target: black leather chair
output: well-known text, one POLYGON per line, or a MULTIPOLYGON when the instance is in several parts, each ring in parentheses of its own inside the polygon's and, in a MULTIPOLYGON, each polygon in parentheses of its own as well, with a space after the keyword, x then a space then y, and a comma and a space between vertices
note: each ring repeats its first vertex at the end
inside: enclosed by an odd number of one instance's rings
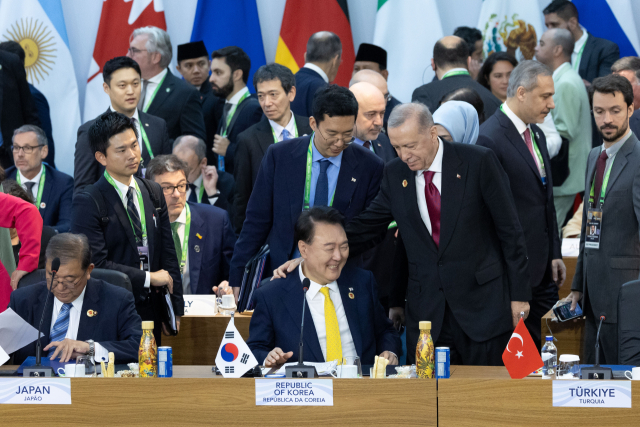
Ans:
POLYGON ((624 365, 640 366, 640 311, 638 307, 640 300, 640 280, 636 280, 627 283, 622 286, 619 293, 618 304, 618 352, 619 356, 618 363, 624 365))
MULTIPOLYGON (((124 288, 131 292, 132 292, 132 286, 129 277, 125 274, 121 272, 113 270, 95 268, 91 273, 91 277, 95 279, 99 279, 116 286, 124 288)), ((32 285, 46 281, 46 271, 43 269, 38 269, 22 277, 18 284, 18 288, 32 285)))

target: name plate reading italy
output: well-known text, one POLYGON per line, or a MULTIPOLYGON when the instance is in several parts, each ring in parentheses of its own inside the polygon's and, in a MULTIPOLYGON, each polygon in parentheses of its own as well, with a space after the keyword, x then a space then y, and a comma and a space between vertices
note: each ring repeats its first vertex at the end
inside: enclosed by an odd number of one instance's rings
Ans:
POLYGON ((0 404, 71 404, 71 395, 70 388, 71 382, 69 378, 2 378, 0 381, 0 404))
POLYGON ((216 295, 184 295, 184 316, 215 316, 217 313, 216 295))
POLYGON ((617 408, 632 408, 631 381, 579 381, 553 380, 553 407, 594 407, 617 408))
POLYGON ((333 406, 333 381, 329 379, 260 379, 256 378, 255 383, 256 406, 333 406))

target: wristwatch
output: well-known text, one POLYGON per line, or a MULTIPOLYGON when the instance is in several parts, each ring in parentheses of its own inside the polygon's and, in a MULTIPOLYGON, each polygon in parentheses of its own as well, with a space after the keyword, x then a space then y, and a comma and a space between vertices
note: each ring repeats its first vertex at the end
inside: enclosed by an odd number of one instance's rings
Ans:
POLYGON ((87 340, 86 343, 88 343, 90 347, 89 350, 88 355, 92 357, 95 355, 95 342, 92 340, 87 340))

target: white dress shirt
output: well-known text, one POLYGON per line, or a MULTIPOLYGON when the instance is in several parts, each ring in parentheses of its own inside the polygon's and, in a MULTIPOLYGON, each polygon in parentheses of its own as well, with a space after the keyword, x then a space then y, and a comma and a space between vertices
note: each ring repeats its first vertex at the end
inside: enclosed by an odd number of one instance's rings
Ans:
POLYGON ((290 138, 295 138, 296 132, 296 127, 295 118, 293 112, 291 112, 291 116, 290 120, 287 125, 283 127, 274 121, 268 120, 279 142, 283 142, 283 136, 282 134, 285 129, 288 131, 290 138))
POLYGON ((318 73, 323 79, 326 83, 329 83, 329 79, 326 73, 321 68, 316 65, 312 63, 305 63, 303 68, 307 68, 312 70, 318 73))
MULTIPOLYGON (((18 169, 18 173, 20 178, 21 185, 26 191, 26 187, 25 183, 29 182, 33 182, 35 184, 32 188, 32 194, 34 201, 36 200, 38 192, 39 186, 39 182, 45 165, 41 165, 41 168, 39 172, 34 178, 30 179, 27 179, 18 169)), ((40 209, 39 205, 37 208, 40 209)))
MULTIPOLYGON (((182 272, 183 295, 192 294, 190 286, 189 259, 188 252, 188 247, 187 249, 186 260, 184 269, 182 272)), ((177 228, 178 235, 181 245, 185 244, 184 243, 186 224, 186 208, 183 209, 176 221, 179 225, 177 228)), ((178 259, 179 265, 182 259, 178 259)))
MULTIPOLYGON (((86 289, 86 285, 79 297, 71 303, 72 307, 69 311, 69 324, 65 338, 73 340, 77 340, 78 329, 83 306, 83 302, 86 289)), ((95 351, 94 358, 95 361, 108 361, 108 351, 102 346, 99 343, 95 342, 94 347, 95 351)), ((56 321, 64 304, 56 297, 54 297, 54 304, 52 312, 51 326, 50 333, 53 329, 56 321)))
MULTIPOLYGON (((142 216, 140 212, 140 208, 136 194, 137 194, 135 183, 135 180, 131 176, 131 180, 128 186, 123 184, 117 180, 113 179, 113 181, 116 185, 118 189, 119 195, 123 203, 126 212, 127 206, 127 193, 129 188, 133 188, 134 192, 134 198, 133 196, 134 205, 142 222, 142 216)), ((150 273, 145 271, 146 277, 144 287, 149 289, 150 285, 150 273)), ((148 239, 143 237, 143 246, 148 246, 148 239)), ((154 227, 154 224, 147 224, 147 231, 150 227, 154 227)))
MULTIPOLYGON (((425 170, 416 171, 416 189, 419 211, 422 219, 429 233, 432 234, 432 227, 426 202, 425 187, 426 186, 424 174, 425 170)), ((433 171, 434 174, 432 181, 441 195, 442 166, 443 152, 443 144, 439 137, 438 140, 439 146, 435 158, 427 171, 433 171)))
MULTIPOLYGON (((134 123, 138 137, 138 143, 140 147, 141 151, 141 155, 144 150, 146 150, 146 146, 142 138, 140 130, 140 121, 139 116, 138 109, 136 108, 132 117, 134 120, 135 118, 134 123)), ((117 111, 112 107, 114 106, 110 105, 110 110, 113 112, 117 111)))
MULTIPOLYGON (((192 183, 195 187, 196 197, 200 194, 200 189, 203 184, 203 177, 202 172, 197 179, 192 183)), ((203 195, 203 199, 207 199, 210 205, 214 205, 216 202, 220 194, 219 190, 214 196, 209 197, 205 189, 203 195)), ((186 198, 188 201, 191 194, 191 187, 187 186, 186 198)))
POLYGON ((571 56, 571 62, 574 69, 577 70, 580 64, 576 62, 578 58, 578 54, 587 41, 588 35, 586 28, 580 25, 581 29, 583 32, 582 36, 574 43, 574 49, 571 56))
MULTIPOLYGON (((530 125, 524 123, 509 107, 505 101, 502 105, 504 111, 507 116, 512 122, 516 128, 521 137, 524 143, 525 139, 524 133, 528 128, 532 139, 532 144, 535 137, 530 129, 530 125)), ((537 167, 539 172, 542 174, 542 170, 540 162, 537 155, 532 156, 537 167)), ((536 139, 536 145, 538 142, 536 139)), ((526 148, 526 141, 525 146, 526 148)))
POLYGON ((555 125, 552 114, 550 112, 545 118, 544 122, 536 125, 541 129, 545 136, 547 149, 550 157, 551 158, 555 157, 559 152, 561 148, 562 143, 562 139, 559 134, 555 125))
POLYGON ((148 103, 150 102, 153 95, 157 87, 167 74, 168 70, 166 67, 164 70, 159 73, 155 76, 147 80, 147 84, 146 93, 144 101, 144 106, 143 110, 148 107, 148 103))
POLYGON ((237 105, 244 94, 250 90, 245 86, 245 87, 241 89, 228 100, 227 99, 226 103, 234 105, 237 105))
MULTIPOLYGON (((323 355, 326 361, 326 346, 327 342, 325 321, 324 314, 324 303, 325 297, 320 291, 321 285, 310 280, 310 287, 306 294, 307 302, 309 306, 309 310, 313 320, 320 345, 323 355)), ((334 281, 326 285, 329 289, 330 297, 333 303, 336 313, 340 334, 343 357, 351 357, 358 356, 355 347, 342 301, 337 282, 334 281)), ((298 269, 301 282, 304 281, 305 277, 302 271, 302 263, 298 269)))

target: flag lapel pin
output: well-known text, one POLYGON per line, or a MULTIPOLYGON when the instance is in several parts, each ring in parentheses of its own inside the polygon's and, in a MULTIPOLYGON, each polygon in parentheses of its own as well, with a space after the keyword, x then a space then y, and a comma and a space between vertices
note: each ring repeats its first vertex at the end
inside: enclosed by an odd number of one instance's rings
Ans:
POLYGON ((408 184, 408 181, 407 180, 403 180, 402 185, 402 186, 406 188, 408 184))
POLYGON ((202 239, 202 236, 198 233, 196 233, 196 236, 199 238, 197 239, 202 239))

